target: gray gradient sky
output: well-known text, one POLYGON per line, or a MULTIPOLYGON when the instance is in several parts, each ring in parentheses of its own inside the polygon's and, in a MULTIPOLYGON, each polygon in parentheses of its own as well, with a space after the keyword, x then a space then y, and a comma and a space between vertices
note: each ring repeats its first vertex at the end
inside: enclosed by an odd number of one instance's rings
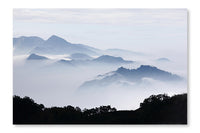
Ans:
POLYGON ((179 56, 187 54, 187 9, 13 9, 13 37, 26 36, 38 36, 44 39, 48 39, 52 34, 57 35, 65 39, 70 42, 75 43, 80 43, 102 49, 113 48, 118 48, 127 49, 135 51, 154 53, 160 54, 166 53, 179 54, 179 56))

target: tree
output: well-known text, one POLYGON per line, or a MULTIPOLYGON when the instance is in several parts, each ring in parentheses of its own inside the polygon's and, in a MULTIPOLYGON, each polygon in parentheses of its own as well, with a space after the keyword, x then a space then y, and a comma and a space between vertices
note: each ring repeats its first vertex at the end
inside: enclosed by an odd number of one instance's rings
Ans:
POLYGON ((168 100, 166 99, 170 99, 170 97, 166 94, 160 94, 158 95, 152 95, 148 98, 147 98, 142 102, 144 103, 140 103, 140 108, 148 107, 149 106, 161 104, 162 102, 168 100))

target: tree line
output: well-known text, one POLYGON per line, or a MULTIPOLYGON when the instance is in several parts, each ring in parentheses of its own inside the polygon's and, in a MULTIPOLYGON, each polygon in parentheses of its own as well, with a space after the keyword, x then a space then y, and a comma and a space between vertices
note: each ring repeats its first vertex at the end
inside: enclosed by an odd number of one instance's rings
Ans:
MULTIPOLYGON (((47 108, 42 104, 38 104, 34 102, 31 98, 27 97, 22 98, 18 96, 13 96, 13 124, 187 124, 187 94, 175 95, 171 97, 164 94, 160 94, 158 95, 152 95, 146 99, 141 103, 139 108, 135 110, 131 110, 117 111, 117 109, 109 105, 105 106, 102 106, 90 109, 84 109, 82 110, 78 107, 74 107, 70 105, 62 107, 53 107, 47 108)), ((135 101, 130 101, 128 104, 135 101)))

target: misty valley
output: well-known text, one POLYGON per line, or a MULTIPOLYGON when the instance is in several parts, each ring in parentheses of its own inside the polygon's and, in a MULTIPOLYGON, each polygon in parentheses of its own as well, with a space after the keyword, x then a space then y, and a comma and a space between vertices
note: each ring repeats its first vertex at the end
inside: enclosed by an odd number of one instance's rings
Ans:
POLYGON ((188 13, 187 9, 144 9, 122 8, 81 8, 29 9, 17 8, 13 10, 13 99, 13 124, 187 124, 187 103, 188 81, 188 21, 188 13))
POLYGON ((60 107, 67 105, 79 106, 81 108, 91 108, 103 105, 111 105, 115 107, 119 110, 137 109, 139 107, 139 103, 144 99, 153 94, 167 94, 171 96, 177 94, 187 93, 187 76, 186 69, 179 68, 180 60, 175 60, 174 58, 160 57, 153 55, 149 55, 146 53, 115 48, 103 50, 81 44, 73 44, 60 37, 54 35, 46 40, 36 36, 28 37, 23 36, 18 38, 13 38, 14 54, 13 60, 14 60, 13 68, 14 95, 24 96, 28 96, 34 99, 38 103, 42 103, 47 107, 55 106, 60 107))

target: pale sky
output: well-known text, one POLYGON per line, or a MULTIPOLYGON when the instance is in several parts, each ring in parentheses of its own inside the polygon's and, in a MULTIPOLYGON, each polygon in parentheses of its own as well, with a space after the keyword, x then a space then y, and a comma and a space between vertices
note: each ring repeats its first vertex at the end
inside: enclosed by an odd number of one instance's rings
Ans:
POLYGON ((187 9, 13 9, 13 37, 26 36, 38 36, 44 39, 48 39, 52 35, 57 35, 65 39, 70 42, 75 43, 79 43, 102 49, 113 48, 117 48, 126 49, 134 51, 156 53, 176 53, 187 54, 187 9))

